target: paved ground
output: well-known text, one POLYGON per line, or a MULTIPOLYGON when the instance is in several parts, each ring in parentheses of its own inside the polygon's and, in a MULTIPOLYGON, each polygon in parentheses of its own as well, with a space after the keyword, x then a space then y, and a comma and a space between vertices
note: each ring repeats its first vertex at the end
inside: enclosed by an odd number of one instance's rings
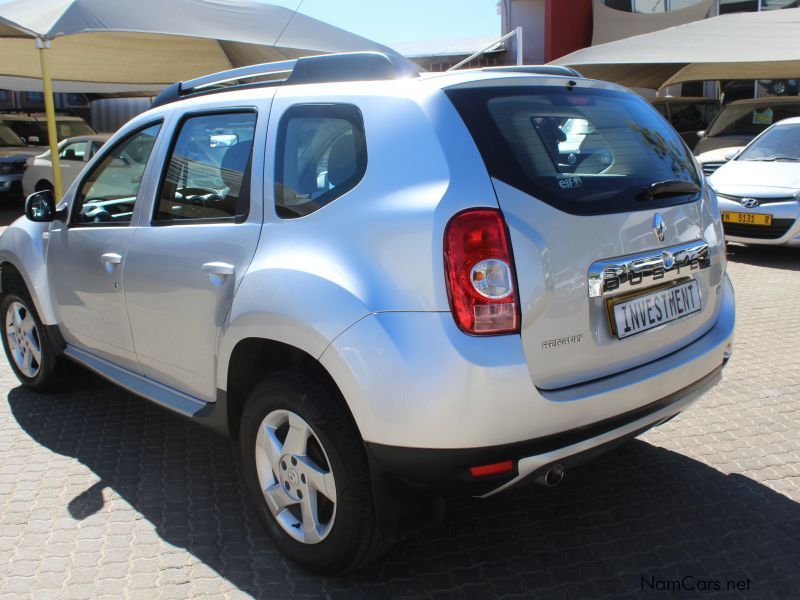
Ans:
POLYGON ((3 359, 0 370, 0 472, 0 596, 45 598, 226 596, 233 597, 494 597, 589 598, 634 596, 731 597, 727 581, 746 589, 738 594, 748 598, 796 598, 800 589, 800 266, 800 251, 736 248, 730 270, 737 289, 739 318, 736 350, 723 383, 682 416, 599 461, 569 473, 564 483, 556 489, 527 488, 484 502, 455 502, 444 524, 397 547, 374 566, 341 579, 311 578, 285 562, 263 535, 239 487, 235 450, 228 442, 87 375, 67 394, 39 397, 20 388, 3 359), (696 590, 675 591, 679 581, 696 590), (722 592, 704 593, 718 582, 722 592))

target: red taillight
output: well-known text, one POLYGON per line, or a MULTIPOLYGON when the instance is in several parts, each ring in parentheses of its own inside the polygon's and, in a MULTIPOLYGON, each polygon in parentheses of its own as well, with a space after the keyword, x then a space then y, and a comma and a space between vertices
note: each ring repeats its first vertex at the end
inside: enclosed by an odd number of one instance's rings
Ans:
POLYGON ((519 305, 516 288, 516 279, 506 227, 500 212, 495 209, 473 209, 459 213, 451 219, 445 230, 444 243, 445 268, 451 311, 458 326, 466 333, 476 335, 487 335, 519 332, 519 305))
POLYGON ((469 469, 470 475, 474 478, 486 477, 488 476, 511 472, 514 468, 513 461, 509 460, 502 462, 479 466, 470 467, 469 469))

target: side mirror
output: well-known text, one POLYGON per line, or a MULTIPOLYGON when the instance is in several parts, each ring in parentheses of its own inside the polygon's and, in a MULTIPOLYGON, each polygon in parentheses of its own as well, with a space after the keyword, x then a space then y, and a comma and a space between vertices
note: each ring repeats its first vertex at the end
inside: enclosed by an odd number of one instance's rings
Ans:
POLYGON ((40 138, 37 136, 29 136, 27 139, 27 143, 31 145, 38 144, 40 143, 40 138))
POLYGON ((732 150, 725 154, 724 157, 725 161, 729 161, 733 159, 738 155, 739 151, 740 150, 732 150))
POLYGON ((699 130, 701 131, 697 131, 696 134, 698 138, 702 138, 705 135, 706 131, 704 130, 699 130))
POLYGON ((63 217, 63 212, 59 212, 56 208, 56 201, 53 191, 49 190, 43 190, 30 195, 26 200, 25 207, 25 215, 30 221, 43 223, 50 222, 63 217))

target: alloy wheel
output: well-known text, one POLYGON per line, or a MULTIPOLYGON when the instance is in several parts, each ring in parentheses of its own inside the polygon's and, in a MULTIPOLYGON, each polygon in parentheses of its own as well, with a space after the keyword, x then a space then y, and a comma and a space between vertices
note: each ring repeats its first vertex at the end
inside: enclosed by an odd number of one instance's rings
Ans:
POLYGON ((42 353, 40 335, 31 311, 22 302, 12 302, 9 306, 6 313, 6 338, 11 355, 18 369, 27 377, 32 379, 37 375, 41 367, 42 353))
POLYGON ((270 511, 282 529, 298 542, 315 545, 325 539, 332 529, 336 513, 336 484, 329 459, 319 439, 309 424, 296 413, 286 410, 276 410, 269 413, 260 425, 255 444, 255 456, 257 473, 261 490, 270 511))

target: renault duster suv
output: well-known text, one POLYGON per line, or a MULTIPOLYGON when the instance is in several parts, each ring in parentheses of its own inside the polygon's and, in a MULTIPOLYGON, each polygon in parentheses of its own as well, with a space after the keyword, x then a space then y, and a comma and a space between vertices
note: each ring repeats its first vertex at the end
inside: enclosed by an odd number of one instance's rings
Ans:
POLYGON ((57 206, 49 190, 30 196, 25 213, 0 239, 5 350, 18 379, 34 390, 54 389, 68 360, 79 363, 136 394, 233 437, 240 444, 244 478, 259 517, 277 547, 293 560, 320 574, 354 568, 436 514, 448 494, 492 495, 532 479, 551 486, 576 464, 674 417, 718 381, 732 346, 734 304, 716 199, 681 139, 647 103, 619 86, 581 78, 570 69, 539 67, 476 70, 420 77, 395 57, 359 53, 323 56, 245 68, 177 84, 163 93, 152 109, 129 122, 99 151, 57 206))

